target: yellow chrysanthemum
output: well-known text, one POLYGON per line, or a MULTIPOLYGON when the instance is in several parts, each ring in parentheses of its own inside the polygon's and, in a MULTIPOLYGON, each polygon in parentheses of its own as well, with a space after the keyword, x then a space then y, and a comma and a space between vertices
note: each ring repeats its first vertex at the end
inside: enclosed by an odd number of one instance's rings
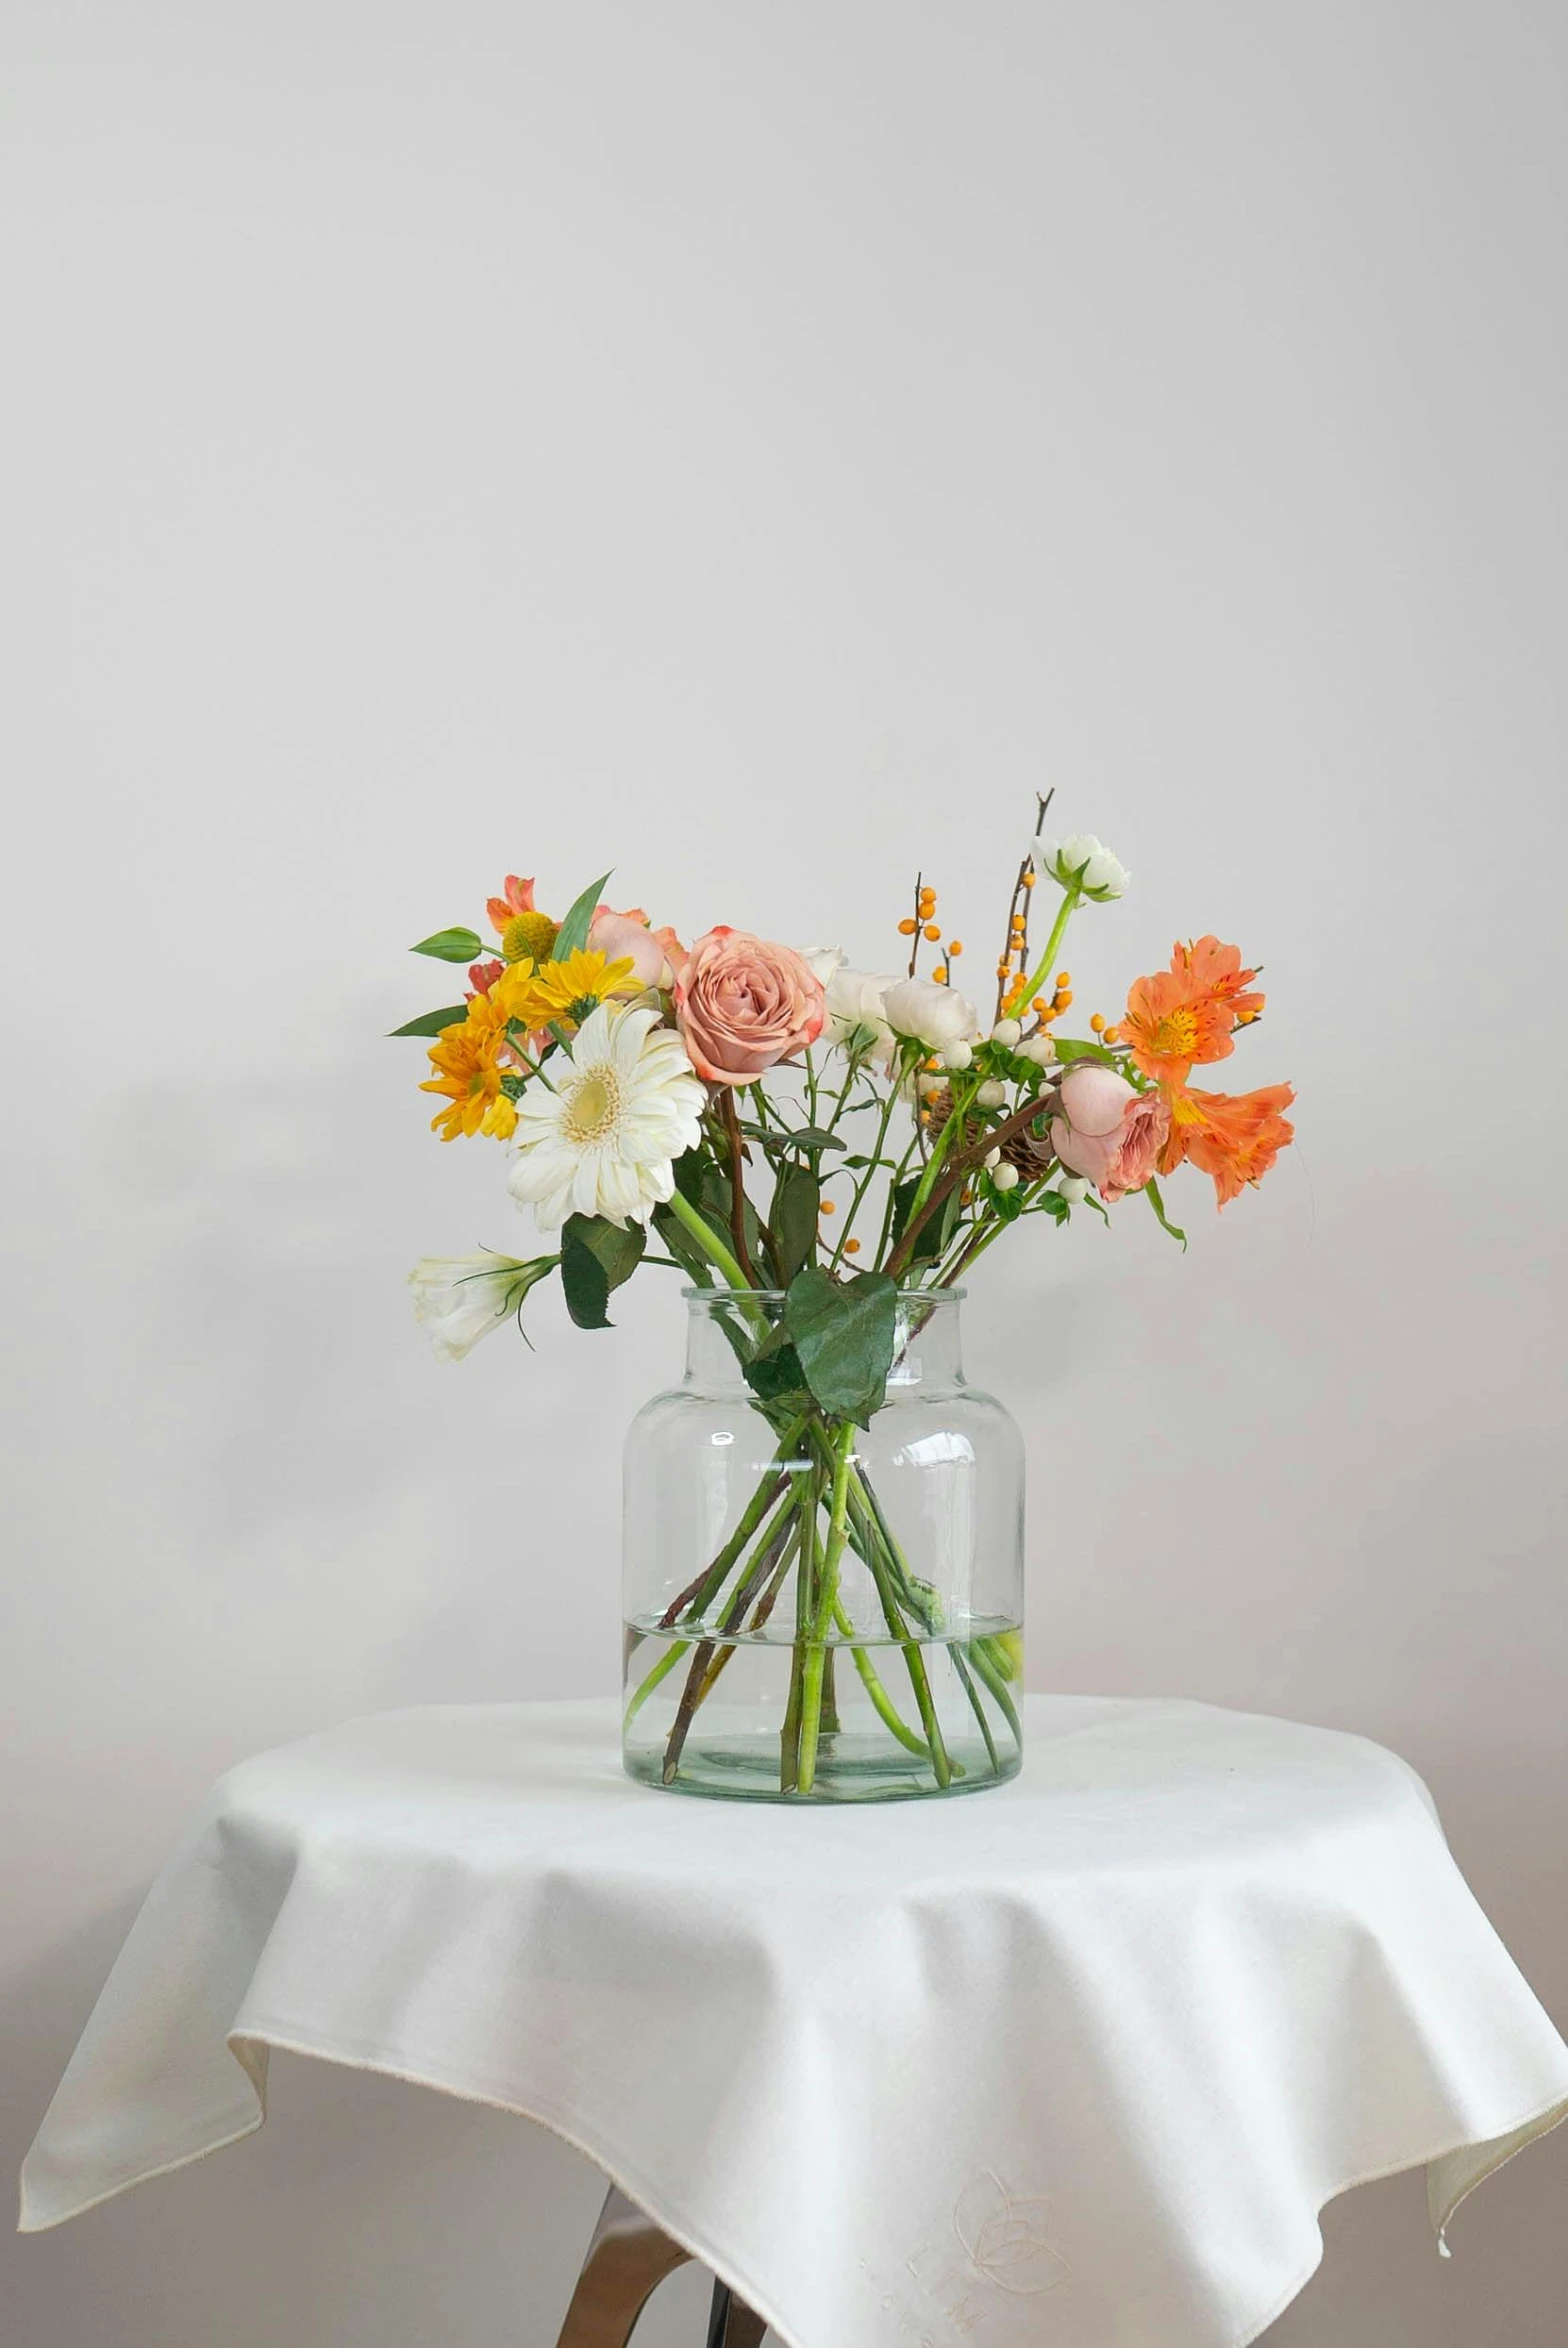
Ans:
POLYGON ((630 958, 611 961, 601 952, 584 949, 569 954, 564 960, 549 960, 536 970, 533 980, 534 999, 545 1008, 542 1024, 552 1018, 565 1020, 580 1028, 602 1001, 624 990, 634 970, 630 958))
POLYGON ((435 1074, 419 1088, 448 1097, 449 1105, 431 1120, 444 1141, 480 1133, 504 1139, 511 1137, 516 1125, 515 1105, 502 1088, 500 1054, 506 1040, 507 1014, 495 1001, 492 994, 474 996, 464 1021, 445 1028, 428 1053, 435 1074))

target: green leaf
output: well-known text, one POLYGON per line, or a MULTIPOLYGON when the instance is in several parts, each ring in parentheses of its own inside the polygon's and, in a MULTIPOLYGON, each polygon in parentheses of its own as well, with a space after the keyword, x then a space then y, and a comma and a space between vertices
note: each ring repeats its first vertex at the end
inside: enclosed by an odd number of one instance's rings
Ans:
POLYGON ((1058 1190, 1048 1189, 1039 1195, 1034 1201, 1030 1211, 1038 1210, 1045 1212, 1057 1225, 1070 1220, 1071 1206, 1058 1190))
POLYGON ((824 1270, 809 1267, 798 1274, 788 1290, 784 1326, 798 1356, 808 1388, 823 1412, 867 1426, 883 1399, 895 1343, 896 1287, 884 1273, 866 1271, 840 1285, 824 1270))
POLYGON ((587 1247, 597 1259, 605 1274, 608 1291, 612 1292, 630 1278, 640 1263, 647 1246, 646 1230, 637 1222, 623 1228, 605 1218, 574 1214, 567 1219, 563 1229, 563 1243, 570 1241, 587 1247))
MULTIPOLYGON (((916 1236, 909 1258, 911 1267, 934 1260, 942 1253, 950 1238, 960 1209, 962 1184, 949 1192, 941 1207, 924 1222, 916 1236)), ((907 1178, 895 1188, 890 1243, 895 1246, 903 1234, 921 1178, 918 1174, 907 1178)))
POLYGON ((763 1402, 776 1402, 808 1392, 804 1372, 796 1348, 789 1341, 783 1328, 774 1331, 766 1342, 744 1366, 744 1376, 752 1389, 763 1402))
POLYGON ((559 961, 586 947, 590 927, 603 890, 611 876, 608 871, 578 897, 561 923, 551 953, 551 958, 559 961))
POLYGON ((439 931, 411 948, 412 952, 453 963, 465 964, 474 962, 483 953, 483 941, 477 933, 465 928, 458 927, 439 931))
POLYGON ((593 1249, 568 1229, 562 1233, 561 1277, 569 1314, 576 1325, 589 1330, 610 1327, 607 1311, 610 1283, 604 1266, 593 1249))
POLYGON ((434 1037, 451 1025, 464 1023, 467 1013, 466 1003, 424 1014, 389 1033, 395 1037, 434 1037))
POLYGON ((1188 1246, 1185 1231, 1171 1223, 1165 1211, 1163 1199, 1156 1181, 1152 1176, 1143 1188, 1158 1222, 1167 1233, 1179 1242, 1184 1252, 1188 1246))
POLYGON ((786 1165, 778 1176, 769 1213, 774 1255, 780 1285, 787 1289, 798 1273, 812 1260, 815 1249, 820 1208, 820 1185, 815 1172, 801 1165, 786 1165))
POLYGON ((1083 1059, 1093 1060, 1120 1073, 1123 1065, 1122 1059, 1107 1047, 1088 1039, 1052 1038, 1052 1048, 1058 1060, 1067 1065, 1083 1059))
POLYGON ((842 1151, 847 1145, 842 1138, 821 1128, 806 1127, 792 1131, 785 1131, 748 1121, 741 1121, 740 1130, 746 1138, 757 1141, 767 1150, 795 1149, 804 1152, 832 1149, 842 1151))
POLYGON ((667 1205, 661 1205, 654 1210, 653 1221, 654 1228, 667 1253, 681 1265, 694 1285, 700 1288, 712 1285, 712 1270, 685 1226, 667 1205))

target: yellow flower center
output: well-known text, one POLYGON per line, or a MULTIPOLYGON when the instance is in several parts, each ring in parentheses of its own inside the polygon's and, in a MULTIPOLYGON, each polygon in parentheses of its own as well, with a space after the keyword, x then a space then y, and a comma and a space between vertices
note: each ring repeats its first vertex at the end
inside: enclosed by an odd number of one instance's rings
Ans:
POLYGON ((1176 1059, 1190 1059, 1198 1041, 1198 1022, 1194 1010, 1184 1006, 1167 1014, 1156 1023, 1151 1040, 1151 1051, 1158 1056, 1176 1059))
POLYGON ((557 924, 541 911, 530 911, 515 916, 507 925, 501 937, 501 953, 509 964, 527 957, 538 963, 544 962, 553 950, 557 933, 557 924))
POLYGON ((570 1140, 580 1146, 602 1141, 613 1128, 620 1110, 620 1087, 613 1067, 602 1064, 589 1070, 572 1089, 565 1107, 562 1126, 570 1140))

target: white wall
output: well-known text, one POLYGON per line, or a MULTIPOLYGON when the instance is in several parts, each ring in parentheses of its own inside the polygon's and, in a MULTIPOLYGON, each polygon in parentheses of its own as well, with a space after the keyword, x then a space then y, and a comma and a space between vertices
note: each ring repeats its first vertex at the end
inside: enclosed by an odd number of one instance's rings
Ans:
MULTIPOLYGON (((418 1253, 514 1239, 494 1151, 427 1137, 419 1051, 382 1034, 438 996, 402 948, 522 869, 559 905, 595 872, 689 932, 719 919, 880 956, 918 858, 971 939, 988 936, 1038 781, 1134 868, 1126 906, 1084 919, 1070 955, 1085 1010, 1206 926, 1266 962, 1271 1003, 1240 1082, 1296 1081, 1302 1146, 1219 1223, 1192 1183, 1185 1260, 1136 1211, 993 1256, 972 1305, 971 1366, 1012 1399, 1032 1439, 1031 1678, 1058 1689, 1174 1690, 1371 1732, 1429 1776, 1469 1876, 1549 2007, 1568 2020, 1562 1868, 1561 1231, 1564 17, 1548 5, 875 5, 140 4, 13 0, 2 83, 8 623, 6 1314, 15 1351, 3 1724, 11 1802, 0 1984, 11 2153, 19 2158, 140 1893, 197 1793, 231 1759, 366 1707, 609 1688, 616 1658, 615 1459, 623 1422, 674 1360, 680 1307, 650 1274, 598 1340, 535 1313, 536 1342, 438 1369, 410 1327, 401 1276, 418 1253)), ((289 2063, 263 2138, 4 2254, 18 2348, 342 2348, 551 2339, 596 2193, 585 2164, 496 2115, 289 2063)), ((1408 2177, 1329 2213, 1330 2262, 1276 2337, 1362 2348, 1554 2342, 1568 2276, 1558 2139, 1468 2204, 1442 2268, 1408 2177)))

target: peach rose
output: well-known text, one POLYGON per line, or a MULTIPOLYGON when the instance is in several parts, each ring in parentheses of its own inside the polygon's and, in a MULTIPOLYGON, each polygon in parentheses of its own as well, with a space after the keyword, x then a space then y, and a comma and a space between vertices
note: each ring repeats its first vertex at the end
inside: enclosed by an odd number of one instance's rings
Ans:
POLYGON ((694 1067, 710 1084, 748 1084, 770 1067, 801 1052, 819 1036, 826 1016, 823 986, 800 955, 788 947, 719 925, 695 942, 678 970, 674 990, 676 1018, 694 1067))
POLYGON ((1112 1071, 1097 1065, 1079 1065, 1063 1081, 1060 1098, 1065 1115, 1057 1115, 1051 1123, 1051 1142, 1062 1165, 1070 1172, 1094 1182, 1106 1203, 1114 1203, 1129 1191, 1142 1188, 1156 1171, 1159 1154, 1170 1132, 1171 1115, 1168 1103, 1156 1093, 1140 1094, 1112 1071))

